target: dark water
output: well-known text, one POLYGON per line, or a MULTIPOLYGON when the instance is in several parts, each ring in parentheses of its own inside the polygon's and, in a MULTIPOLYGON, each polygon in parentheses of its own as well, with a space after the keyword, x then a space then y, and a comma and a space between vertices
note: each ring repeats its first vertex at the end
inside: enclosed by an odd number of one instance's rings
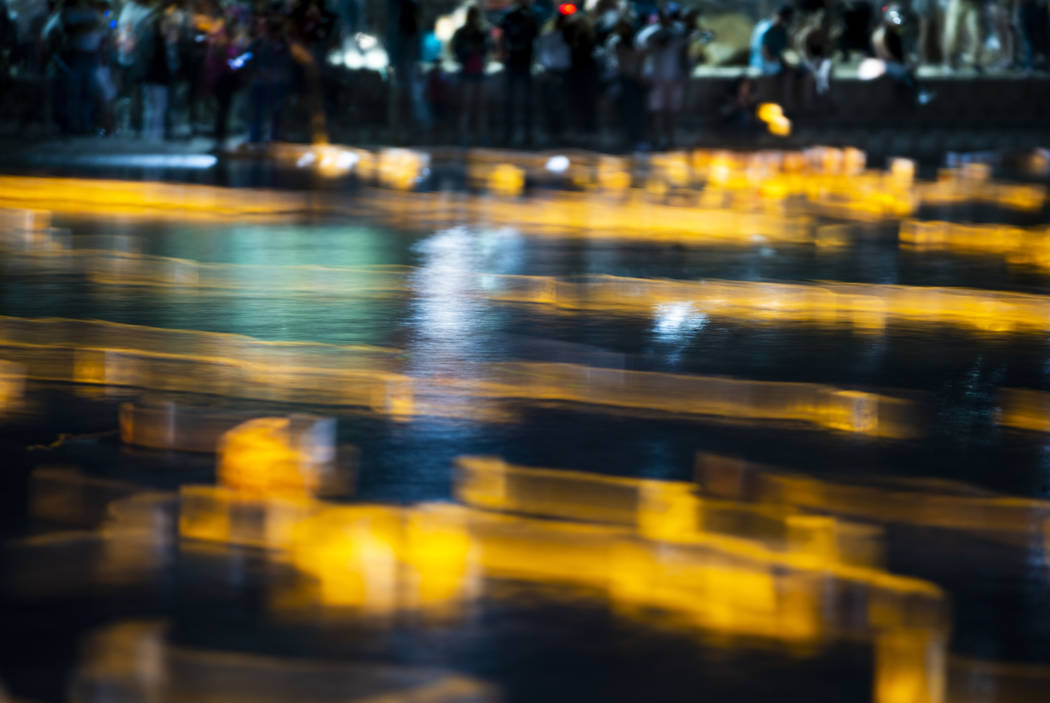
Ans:
MULTIPOLYGON (((1050 496, 1050 445, 1043 435, 1001 428, 995 421, 1000 387, 1050 390, 1050 341, 1045 334, 993 334, 944 325, 891 324, 875 334, 846 326, 765 323, 688 314, 557 313, 535 306, 491 302, 463 295, 463 276, 476 272, 570 277, 591 274, 660 278, 885 283, 1047 293, 1047 276, 1034 269, 1008 267, 1001 258, 904 251, 896 246, 895 224, 857 226, 856 243, 835 251, 761 242, 745 247, 671 247, 533 238, 511 229, 458 228, 405 232, 367 221, 308 221, 288 225, 127 223, 67 218, 57 222, 78 238, 134 237, 143 253, 230 264, 415 267, 409 293, 381 297, 275 292, 196 293, 145 286, 106 286, 72 275, 39 274, 10 264, 0 284, 0 314, 23 317, 55 316, 248 335, 262 339, 390 346, 406 350, 409 371, 424 374, 484 361, 556 360, 641 370, 831 384, 839 387, 898 392, 917 401, 924 433, 919 440, 880 440, 789 426, 718 424, 677 418, 596 412, 592 408, 522 406, 515 422, 491 423, 432 418, 399 423, 337 409, 339 441, 360 449, 357 494, 362 500, 402 503, 450 498, 452 459, 465 454, 496 454, 511 462, 640 477, 690 480, 696 451, 726 454, 844 481, 873 475, 951 479, 1023 497, 1050 496)), ((454 627, 397 625, 379 631, 282 629, 251 607, 250 587, 226 600, 173 588, 141 597, 4 604, 0 672, 15 694, 49 701, 60 697, 77 636, 89 627, 132 613, 171 617, 176 640, 196 646, 446 666, 503 685, 507 700, 868 700, 871 694, 871 647, 853 642, 799 655, 759 641, 712 642, 701 634, 626 620, 585 594, 529 588, 517 597, 483 604, 472 618, 454 627)), ((890 570, 933 580, 952 594, 952 653, 991 659, 1050 663, 1050 590, 1044 565, 1030 559, 1024 548, 982 544, 947 531, 906 529, 890 534, 890 570)), ((215 478, 210 457, 128 450, 109 433, 116 428, 116 399, 81 397, 60 386, 33 386, 38 413, 0 426, 7 532, 24 531, 25 474, 39 464, 75 464, 91 473, 163 488, 215 478), (60 433, 102 433, 42 449, 60 433)))

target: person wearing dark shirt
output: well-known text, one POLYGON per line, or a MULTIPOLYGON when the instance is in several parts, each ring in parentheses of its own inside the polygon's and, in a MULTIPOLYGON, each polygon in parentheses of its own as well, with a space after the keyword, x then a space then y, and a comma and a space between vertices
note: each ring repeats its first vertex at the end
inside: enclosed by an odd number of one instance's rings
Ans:
POLYGON ((749 136, 756 134, 759 130, 760 123, 757 117, 756 111, 759 103, 756 93, 756 88, 754 79, 748 76, 742 76, 735 81, 731 89, 727 94, 726 101, 720 110, 723 123, 736 135, 749 136))
POLYGON ((901 7, 897 5, 889 5, 883 13, 882 20, 872 35, 872 46, 877 57, 884 62, 886 75, 890 77, 898 88, 898 92, 904 101, 911 102, 917 98, 918 92, 914 71, 908 64, 903 34, 907 30, 906 17, 901 7))
POLYGON ((415 0, 397 0, 397 19, 394 25, 390 44, 392 52, 391 63, 394 70, 394 80, 397 104, 395 121, 399 127, 403 126, 402 115, 410 111, 413 90, 420 80, 418 66, 422 52, 422 39, 420 23, 420 3, 415 0))
POLYGON ((585 138, 596 133, 598 72, 594 54, 595 44, 595 35, 593 23, 585 12, 577 12, 569 15, 565 28, 565 37, 570 49, 570 66, 568 74, 568 85, 570 92, 570 107, 575 118, 577 127, 585 138))
POLYGON ((62 58, 69 71, 65 78, 69 114, 67 123, 72 133, 87 134, 93 130, 95 118, 95 105, 99 97, 97 72, 99 64, 100 47, 103 36, 101 29, 101 15, 85 0, 75 0, 64 7, 60 16, 65 45, 62 58))
MULTIPOLYGON (((262 34, 250 47, 243 60, 250 60, 251 80, 250 84, 251 116, 248 141, 255 143, 278 140, 281 136, 281 119, 284 102, 291 82, 293 61, 283 18, 278 16, 269 16, 266 21, 262 34)), ((236 59, 234 65, 240 68, 241 62, 236 59)))
POLYGON ((169 92, 174 76, 169 47, 171 36, 170 11, 162 6, 152 16, 148 30, 150 34, 149 52, 145 57, 145 66, 143 82, 145 86, 145 133, 148 138, 161 141, 165 136, 169 99, 169 92))
POLYGON ((636 43, 637 32, 633 23, 623 16, 606 41, 606 50, 614 58, 616 69, 616 89, 620 115, 625 137, 624 145, 628 151, 639 149, 643 145, 646 117, 647 95, 643 72, 646 55, 645 50, 636 43))
POLYGON ((1020 67, 1028 73, 1037 67, 1045 67, 1050 55, 1050 32, 1047 25, 1050 17, 1046 0, 1017 0, 1016 7, 1016 21, 1020 31, 1021 49, 1021 60, 1020 67))
POLYGON ((533 0, 517 0, 514 6, 503 18, 500 24, 504 67, 505 98, 504 141, 510 144, 515 126, 514 113, 517 105, 521 115, 527 144, 531 144, 533 139, 532 126, 533 109, 532 68, 535 41, 538 35, 538 24, 531 6, 533 0))
POLYGON ((864 56, 871 56, 872 50, 870 42, 873 20, 873 6, 865 0, 847 0, 842 8, 842 28, 839 38, 839 47, 844 61, 849 63, 852 52, 857 52, 864 56))
POLYGON ((479 8, 472 5, 467 10, 465 24, 454 33, 451 43, 453 52, 462 69, 459 76, 460 86, 460 124, 461 140, 465 142, 469 141, 467 131, 471 122, 475 123, 476 135, 481 136, 485 130, 485 119, 484 82, 490 45, 488 32, 483 22, 479 8))
POLYGON ((17 35, 16 28, 10 17, 6 0, 0 0, 0 58, 2 61, 0 68, 6 72, 10 60, 14 54, 13 47, 17 40, 17 35), (7 53, 10 46, 12 53, 7 53))
POLYGON ((214 127, 215 151, 222 151, 225 147, 229 114, 234 95, 239 85, 240 74, 235 67, 244 47, 237 37, 237 33, 232 17, 222 23, 218 30, 209 37, 202 73, 202 92, 214 94, 217 102, 214 127))

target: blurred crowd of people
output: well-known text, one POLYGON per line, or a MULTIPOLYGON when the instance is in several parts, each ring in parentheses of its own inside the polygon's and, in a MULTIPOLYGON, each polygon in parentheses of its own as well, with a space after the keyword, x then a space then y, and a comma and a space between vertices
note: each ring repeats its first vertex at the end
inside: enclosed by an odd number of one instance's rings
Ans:
POLYGON ((157 140, 209 131, 219 145, 226 139, 234 95, 243 92, 248 106, 250 141, 280 139, 282 108, 288 94, 299 93, 308 101, 320 101, 319 68, 327 48, 335 41, 337 17, 325 9, 321 0, 303 0, 254 8, 236 3, 223 5, 216 0, 125 0, 118 5, 106 0, 49 0, 35 16, 29 17, 35 6, 25 0, 13 14, 7 6, 0 14, 5 20, 3 61, 7 82, 21 77, 42 86, 40 93, 30 94, 62 133, 77 135, 111 133, 119 129, 136 131, 148 138, 157 140), (201 126, 207 116, 212 125, 201 126))
MULTIPOLYGON (((441 16, 418 0, 388 0, 381 21, 365 22, 363 0, 159 0, 0 0, 0 57, 7 80, 20 77, 44 86, 38 100, 57 129, 70 134, 105 134, 124 129, 155 140, 202 133, 224 145, 237 104, 249 142, 282 139, 288 102, 303 106, 311 138, 324 139, 332 109, 333 71, 372 71, 389 80, 391 100, 382 118, 401 133, 473 143, 534 143, 538 120, 549 143, 615 124, 626 148, 673 144, 693 68, 706 60, 705 47, 716 37, 703 23, 700 8, 642 0, 588 0, 586 7, 543 0, 464 6, 441 16)), ((755 129, 758 85, 789 111, 819 110, 830 101, 833 64, 860 60, 860 73, 873 70, 898 82, 912 99, 921 99, 915 69, 931 63, 953 69, 1037 71, 1046 69, 1048 56, 1048 0, 918 0, 880 7, 865 0, 797 0, 756 23, 738 61, 751 67, 717 109, 727 127, 755 129)))

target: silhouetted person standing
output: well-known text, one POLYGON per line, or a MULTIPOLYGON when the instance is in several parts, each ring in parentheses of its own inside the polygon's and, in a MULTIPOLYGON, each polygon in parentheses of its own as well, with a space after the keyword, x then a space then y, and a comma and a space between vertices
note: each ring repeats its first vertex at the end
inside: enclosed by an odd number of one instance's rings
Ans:
POLYGON ((595 45, 595 33, 593 24, 585 12, 580 11, 570 15, 565 23, 565 36, 570 52, 570 66, 567 77, 568 81, 570 103, 578 128, 583 134, 584 138, 588 138, 596 133, 596 112, 598 93, 598 71, 594 55, 595 45))
POLYGON ((164 7, 158 7, 151 19, 147 30, 150 36, 149 49, 145 56, 146 61, 144 78, 145 90, 145 108, 144 133, 147 138, 161 141, 165 135, 165 124, 169 102, 169 92, 174 76, 168 42, 168 17, 164 7))
POLYGON ((564 131, 565 116, 569 103, 568 73, 571 63, 570 48, 565 36, 566 15, 558 13, 547 25, 537 42, 538 59, 543 71, 541 82, 542 94, 542 111, 545 116, 545 126, 552 142, 557 145, 561 143, 564 131))
POLYGON ((982 39, 981 34, 981 3, 977 0, 949 0, 945 13, 944 25, 943 55, 944 61, 953 69, 958 68, 960 50, 963 54, 963 62, 979 70, 981 66, 982 39), (965 35, 965 48, 961 47, 965 35))
POLYGON ((277 16, 272 16, 267 19, 263 35, 253 43, 246 57, 251 60, 251 81, 250 85, 251 117, 249 140, 254 143, 281 139, 281 119, 283 106, 291 80, 292 68, 292 58, 283 20, 277 16))
POLYGON ((510 143, 514 133, 516 109, 520 112, 527 144, 531 145, 533 141, 533 97, 532 68, 535 43, 539 32, 537 19, 532 9, 532 0, 518 0, 501 21, 505 92, 504 141, 510 143))
POLYGON ((786 108, 793 104, 797 72, 784 58, 784 52, 790 45, 790 29, 794 16, 794 8, 790 5, 782 5, 772 17, 758 23, 753 31, 750 44, 750 66, 760 71, 763 76, 770 77, 775 84, 778 101, 786 108))
POLYGON ((683 106, 686 75, 685 63, 687 34, 683 25, 678 20, 679 7, 672 2, 660 10, 659 22, 643 29, 636 37, 636 44, 646 52, 650 87, 649 94, 649 109, 653 119, 655 144, 667 148, 673 146, 675 126, 679 113, 683 106))
POLYGON ((68 69, 66 98, 69 112, 68 119, 70 131, 76 134, 86 134, 92 131, 94 124, 95 105, 98 99, 97 80, 96 74, 99 64, 99 51, 102 40, 101 16, 86 0, 76 0, 63 9, 61 16, 62 28, 67 44, 64 56, 68 69))
POLYGON ((644 51, 636 45, 636 32, 634 26, 626 19, 622 19, 606 42, 609 53, 615 58, 618 105, 625 138, 624 146, 629 150, 639 149, 643 145, 645 126, 646 90, 643 77, 644 51))
POLYGON ((482 136, 485 130, 484 85, 487 60, 490 48, 489 38, 478 7, 473 5, 467 11, 465 24, 456 31, 452 38, 452 50, 461 67, 460 78, 460 123, 461 141, 468 141, 468 129, 471 122, 475 124, 476 133, 482 136))

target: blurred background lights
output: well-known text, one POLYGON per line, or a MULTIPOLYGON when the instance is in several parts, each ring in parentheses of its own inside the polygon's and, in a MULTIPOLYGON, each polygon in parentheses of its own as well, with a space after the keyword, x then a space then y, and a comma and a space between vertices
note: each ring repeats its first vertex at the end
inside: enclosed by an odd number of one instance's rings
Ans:
POLYGON ((367 50, 364 56, 364 66, 372 70, 382 70, 388 66, 388 54, 382 49, 375 48, 367 50))
POLYGON ((883 60, 869 57, 862 60, 858 68, 858 77, 863 80, 873 80, 882 76, 886 71, 886 65, 883 60))
POLYGON ((568 157, 564 155, 556 155, 550 157, 547 161, 545 167, 547 171, 557 174, 563 174, 569 169, 570 161, 568 157))
POLYGON ((354 34, 354 40, 356 44, 361 50, 366 52, 378 47, 379 45, 377 38, 371 35, 362 33, 354 34))
POLYGON ((758 106, 757 115, 760 120, 766 123, 770 133, 779 136, 788 136, 791 131, 791 122, 784 114, 781 105, 774 103, 763 103, 758 106))
POLYGON ((362 68, 365 64, 365 60, 363 55, 356 49, 352 48, 346 50, 343 55, 343 62, 346 67, 352 70, 356 70, 362 68))

